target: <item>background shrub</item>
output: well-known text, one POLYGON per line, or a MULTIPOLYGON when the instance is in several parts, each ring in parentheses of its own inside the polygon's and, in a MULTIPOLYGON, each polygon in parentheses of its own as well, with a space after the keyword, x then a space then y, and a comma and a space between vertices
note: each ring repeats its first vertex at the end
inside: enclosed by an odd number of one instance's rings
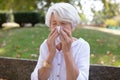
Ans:
POLYGON ((1 25, 7 21, 7 14, 5 13, 0 13, 0 28, 3 26, 1 25))
POLYGON ((44 23, 44 16, 40 15, 40 13, 36 12, 15 12, 14 15, 14 21, 18 23, 22 26, 26 23, 31 23, 33 27, 36 23, 44 23))
MULTIPOLYGON (((29 23, 31 23, 33 27, 36 23, 44 23, 45 22, 44 15, 39 14, 41 13, 35 12, 14 12, 13 15, 14 19, 14 23, 15 22, 19 24, 21 25, 19 26, 24 26, 24 24, 29 23)), ((7 17, 8 13, 0 13, 0 28, 1 28, 3 23, 7 22, 8 18, 8 15, 7 17)))

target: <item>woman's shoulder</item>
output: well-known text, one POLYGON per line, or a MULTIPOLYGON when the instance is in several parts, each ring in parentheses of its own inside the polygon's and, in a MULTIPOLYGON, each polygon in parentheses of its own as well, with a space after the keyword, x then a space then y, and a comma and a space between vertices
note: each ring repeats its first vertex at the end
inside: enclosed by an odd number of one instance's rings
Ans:
POLYGON ((88 43, 85 39, 81 38, 80 39, 79 37, 78 42, 84 43, 88 43))
POLYGON ((85 39, 81 38, 78 39, 73 42, 73 45, 88 45, 89 47, 89 44, 85 39))
POLYGON ((47 39, 45 39, 40 46, 40 48, 46 48, 47 46, 47 39))

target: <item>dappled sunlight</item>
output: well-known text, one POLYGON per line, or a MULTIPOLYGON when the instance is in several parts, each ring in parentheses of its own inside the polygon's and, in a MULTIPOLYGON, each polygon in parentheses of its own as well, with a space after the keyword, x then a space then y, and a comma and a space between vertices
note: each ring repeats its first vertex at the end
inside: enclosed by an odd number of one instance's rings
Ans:
POLYGON ((0 48, 0 55, 1 55, 5 53, 5 49, 4 48, 0 48))
POLYGON ((113 34, 118 35, 120 35, 120 30, 114 30, 105 28, 97 27, 86 26, 83 28, 89 29, 96 30, 104 32, 113 34))
POLYGON ((3 30, 7 29, 20 27, 21 26, 17 23, 13 22, 6 22, 8 23, 4 23, 2 24, 3 30))
POLYGON ((115 55, 111 53, 107 53, 103 55, 98 54, 94 55, 96 54, 91 54, 90 56, 91 60, 91 64, 92 63, 103 65, 107 65, 120 66, 120 61, 118 60, 120 57, 120 56, 115 55))

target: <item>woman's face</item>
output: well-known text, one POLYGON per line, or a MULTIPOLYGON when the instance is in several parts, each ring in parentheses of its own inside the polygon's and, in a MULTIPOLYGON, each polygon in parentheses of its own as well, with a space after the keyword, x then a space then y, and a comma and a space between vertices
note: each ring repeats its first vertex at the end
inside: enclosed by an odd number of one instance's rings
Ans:
POLYGON ((70 22, 60 20, 59 16, 54 14, 52 14, 51 17, 50 23, 50 27, 51 31, 58 26, 61 26, 63 28, 61 29, 66 29, 70 31, 71 33, 72 31, 72 26, 70 22))

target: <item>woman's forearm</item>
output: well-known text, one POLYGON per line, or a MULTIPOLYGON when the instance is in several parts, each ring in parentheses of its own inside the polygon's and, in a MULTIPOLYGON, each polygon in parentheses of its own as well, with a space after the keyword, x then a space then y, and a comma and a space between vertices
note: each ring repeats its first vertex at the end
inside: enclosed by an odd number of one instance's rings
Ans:
POLYGON ((50 68, 42 67, 42 68, 38 70, 38 79, 41 80, 48 80, 48 79, 50 75, 50 71, 51 69, 50 68))
POLYGON ((52 63, 54 56, 54 54, 49 54, 45 62, 47 63, 47 66, 43 64, 43 67, 38 70, 38 79, 41 80, 48 80, 49 76, 50 76, 50 72, 52 67, 52 63))
POLYGON ((76 80, 79 74, 79 71, 76 65, 71 52, 66 52, 65 54, 64 52, 64 57, 66 65, 66 72, 67 80, 76 80))

